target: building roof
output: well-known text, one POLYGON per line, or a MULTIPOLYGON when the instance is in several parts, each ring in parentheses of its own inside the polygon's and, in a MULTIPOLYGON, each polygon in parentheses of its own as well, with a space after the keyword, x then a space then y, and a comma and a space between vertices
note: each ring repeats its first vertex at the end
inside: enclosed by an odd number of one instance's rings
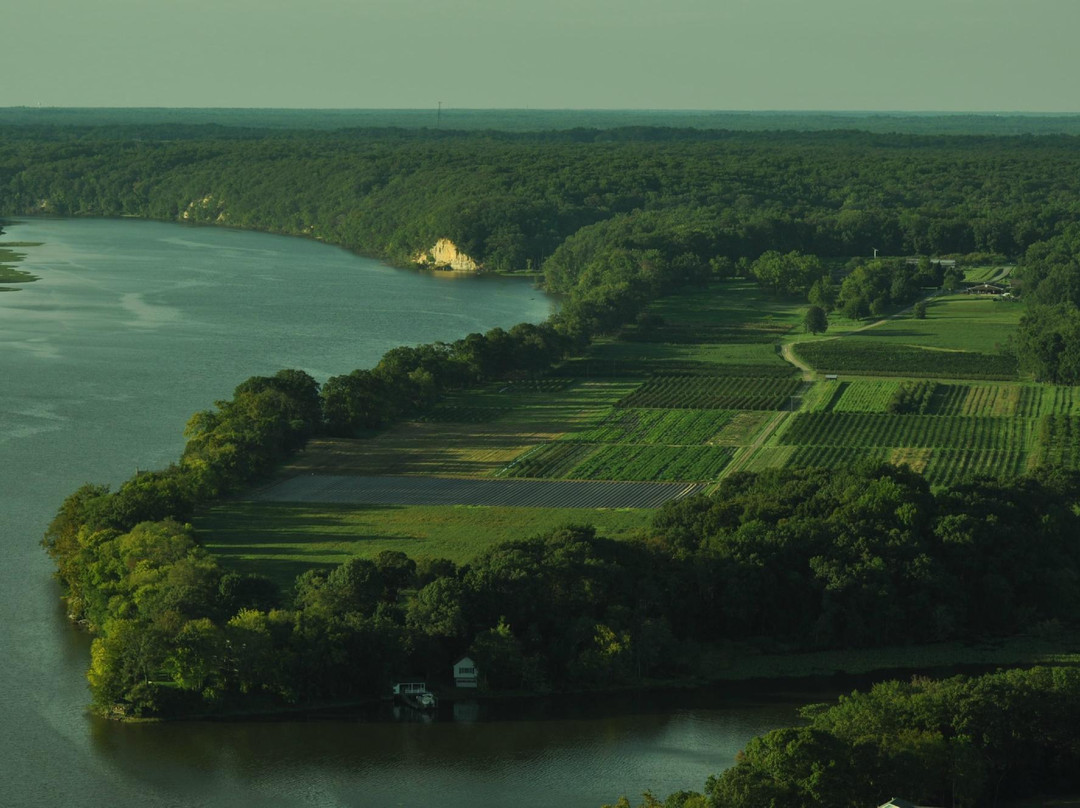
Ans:
MULTIPOLYGON (((947 267, 952 267, 956 265, 956 259, 948 259, 930 258, 931 264, 936 264, 947 267)), ((917 265, 921 259, 917 257, 910 257, 906 259, 906 263, 912 265, 917 265)))

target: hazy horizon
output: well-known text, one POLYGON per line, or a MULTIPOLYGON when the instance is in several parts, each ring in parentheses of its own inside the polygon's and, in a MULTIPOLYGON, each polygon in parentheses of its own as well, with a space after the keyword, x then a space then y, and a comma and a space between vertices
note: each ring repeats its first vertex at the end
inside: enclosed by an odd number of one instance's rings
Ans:
POLYGON ((912 0, 904 4, 856 0, 674 0, 661 6, 644 0, 551 0, 543 5, 471 0, 450 4, 424 0, 369 0, 355 4, 329 0, 190 0, 182 4, 146 3, 141 0, 38 0, 5 10, 5 41, 0 53, 0 107, 299 109, 430 109, 442 101, 445 108, 507 110, 819 111, 983 113, 1080 113, 1080 99, 1072 86, 1080 61, 1071 39, 1080 22, 1080 4, 1072 0, 912 0))
MULTIPOLYGON (((525 112, 676 113, 694 114, 765 115, 779 114, 790 115, 845 115, 946 116, 953 115, 976 116, 1018 116, 1029 117, 1052 116, 1080 116, 1080 110, 1029 110, 889 109, 764 108, 750 109, 651 107, 515 107, 511 106, 455 107, 443 105, 441 112, 525 112)), ((0 109, 85 110, 210 110, 344 112, 434 112, 440 108, 436 105, 428 107, 347 107, 277 106, 239 106, 217 105, 189 106, 155 105, 65 105, 11 104, 0 109)))

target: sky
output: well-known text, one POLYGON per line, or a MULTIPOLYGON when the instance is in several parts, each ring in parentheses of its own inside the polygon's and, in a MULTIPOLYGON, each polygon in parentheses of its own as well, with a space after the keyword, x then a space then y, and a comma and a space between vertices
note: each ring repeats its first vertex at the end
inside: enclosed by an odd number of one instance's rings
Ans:
POLYGON ((13 0, 0 13, 0 106, 431 108, 441 101, 445 108, 970 111, 1080 112, 1080 50, 1073 42, 1080 27, 1080 0, 533 0, 13 0))

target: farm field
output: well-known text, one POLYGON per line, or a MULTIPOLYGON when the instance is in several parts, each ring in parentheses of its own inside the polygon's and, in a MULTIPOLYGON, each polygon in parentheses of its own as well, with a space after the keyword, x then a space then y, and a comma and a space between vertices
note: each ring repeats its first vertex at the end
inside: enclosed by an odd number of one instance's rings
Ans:
MULTIPOLYGON (((929 381, 928 385, 930 392, 924 414, 955 416, 1032 416, 1042 414, 1044 408, 1054 408, 1054 397, 1062 399, 1055 403, 1066 412, 1071 411, 1070 388, 999 383, 969 383, 929 381), (1049 393, 1052 400, 1044 405, 1043 393, 1049 393)), ((851 380, 833 380, 819 383, 823 393, 813 409, 825 412, 851 412, 886 413, 898 391, 905 385, 924 384, 900 379, 869 379, 855 378, 851 380)))
POLYGON ((763 449, 751 468, 821 466, 837 468, 868 460, 907 464, 936 484, 952 484, 979 474, 1015 476, 1049 464, 1080 470, 1080 393, 1075 388, 1027 383, 937 381, 855 378, 819 382, 823 392, 816 405, 794 415, 770 448, 763 449), (896 413, 889 410, 903 388, 920 388, 927 393, 918 412, 896 413))
POLYGON ((660 324, 658 334, 642 334, 632 327, 624 337, 599 340, 583 357, 569 361, 548 378, 490 385, 483 389, 452 394, 420 420, 401 424, 368 439, 318 439, 283 469, 282 475, 314 474, 405 475, 645 481, 715 480, 737 451, 751 441, 765 422, 758 413, 786 408, 802 384, 791 365, 778 356, 774 343, 799 322, 803 307, 797 302, 778 302, 761 293, 753 283, 734 282, 696 289, 658 301, 649 311, 660 324))
POLYGON ((1043 464, 1055 464, 1074 469, 1080 468, 1080 418, 1074 415, 1052 414, 1042 418, 1040 427, 1038 461, 1043 464))
POLYGON ((720 436, 726 427, 730 425, 739 413, 735 410, 717 409, 675 409, 635 408, 618 406, 601 423, 592 428, 579 430, 566 434, 563 439, 568 441, 596 443, 623 443, 677 445, 693 445, 707 443, 720 436))
POLYGON ((791 420, 790 426, 779 439, 782 444, 867 448, 894 447, 1009 450, 1026 451, 1029 447, 1033 421, 1027 419, 974 416, 895 415, 872 413, 797 413, 791 420))
POLYGON ((910 313, 894 318, 883 324, 859 332, 860 338, 948 350, 996 353, 995 346, 1003 345, 1023 314, 1024 306, 1018 302, 977 295, 954 294, 938 296, 928 300, 926 319, 917 319, 910 313))
POLYGON ((887 342, 866 337, 860 332, 859 336, 800 343, 794 346, 795 356, 821 372, 961 379, 994 379, 1009 380, 1018 378, 1015 359, 1005 354, 939 348, 887 342))
POLYGON ((944 378, 1017 379, 1016 362, 1000 351, 1023 314, 1023 305, 989 297, 954 294, 933 297, 928 301, 927 318, 919 320, 909 311, 853 331, 845 331, 851 321, 841 321, 841 328, 816 337, 802 337, 794 347, 797 356, 820 372, 944 378), (847 335, 837 339, 838 331, 847 335))
POLYGON ((766 378, 735 376, 708 377, 704 376, 657 376, 645 383, 619 402, 619 406, 696 409, 778 410, 784 408, 801 387, 802 381, 795 377, 770 377, 766 378))
POLYGON ((380 477, 349 475, 312 475, 289 478, 259 491, 250 499, 265 502, 285 502, 402 505, 454 505, 508 507, 584 508, 650 508, 693 494, 700 483, 691 484, 663 482, 556 480, 505 480, 435 477, 410 477, 398 476, 380 477))
POLYGON ((281 475, 316 474, 490 476, 530 449, 556 439, 577 427, 591 427, 603 420, 618 401, 638 386, 636 382, 619 379, 575 379, 559 385, 561 389, 540 393, 526 386, 515 389, 504 384, 449 397, 427 420, 401 423, 368 439, 317 439, 281 469, 281 475))
MULTIPOLYGON (((314 441, 282 471, 282 477, 337 475, 467 478, 519 484, 599 481, 712 483, 730 471, 818 465, 840 469, 863 461, 907 464, 936 484, 957 482, 979 474, 1021 474, 1047 462, 1080 467, 1080 395, 1073 389, 1021 381, 1011 360, 997 351, 1023 311, 1020 305, 958 295, 933 298, 926 321, 903 314, 869 326, 838 318, 838 330, 814 338, 798 329, 806 304, 776 302, 747 283, 735 282, 673 296, 656 302, 639 324, 595 343, 583 357, 570 360, 548 377, 501 383, 448 396, 420 420, 399 424, 368 439, 314 441), (776 345, 791 341, 796 356, 815 371, 804 375, 783 359, 776 345)), ((231 543, 237 564, 256 564, 259 551, 281 564, 328 563, 344 555, 406 545, 407 552, 434 552, 456 558, 534 525, 540 530, 559 515, 610 525, 613 513, 575 495, 544 508, 475 507, 458 512, 449 505, 396 506, 296 504, 273 502, 235 504, 227 526, 230 535, 248 537, 231 543), (255 549, 261 508, 287 515, 293 528, 273 552, 255 549), (312 536, 318 537, 310 558, 299 551, 312 536), (424 508, 451 508, 436 517, 424 508)), ((643 525, 645 510, 630 522, 643 525)))
POLYGON ((210 549, 233 569, 265 572, 284 582, 306 569, 388 549, 466 560, 497 542, 532 535, 571 522, 595 524, 601 533, 620 539, 646 525, 652 511, 587 507, 603 499, 587 486, 612 486, 605 481, 679 481, 676 491, 715 480, 738 453, 744 452, 776 412, 762 407, 789 405, 789 394, 801 384, 795 369, 778 355, 774 343, 801 320, 802 305, 770 302, 749 283, 727 283, 708 290, 696 289, 658 302, 653 308, 682 343, 610 338, 597 342, 587 354, 545 378, 497 384, 448 396, 420 420, 400 424, 366 439, 316 439, 281 470, 276 482, 250 494, 251 500, 223 504, 197 521, 210 549), (522 486, 570 486, 548 507, 338 504, 267 501, 275 485, 291 478, 314 485, 331 484, 330 476, 403 477, 420 483, 437 476, 522 486), (728 344, 691 341, 686 329, 711 321, 718 327, 702 332, 712 339, 739 339, 728 344), (677 392, 679 387, 698 396, 692 403, 677 392))
MULTIPOLYGON (((1023 306, 1006 300, 957 294, 931 298, 924 321, 907 311, 843 337, 794 337, 793 353, 819 373, 803 409, 791 417, 746 467, 751 468, 819 466, 838 468, 861 462, 888 462, 910 466, 935 484, 951 484, 979 475, 1019 475, 1051 463, 1080 469, 1080 450, 1073 449, 1075 419, 1080 413, 1076 389, 1021 381, 1012 358, 1000 351, 1023 314, 1023 306)), ((995 277, 1002 269, 984 268, 971 281, 995 277)))
POLYGON ((567 473, 568 477, 585 480, 695 481, 716 479, 731 460, 735 451, 729 447, 705 446, 659 446, 615 444, 603 446, 592 452, 567 473))
POLYGON ((413 557, 430 556, 465 563, 499 542, 530 537, 570 523, 592 523, 600 534, 613 538, 627 538, 646 526, 653 512, 645 509, 510 508, 467 506, 408 506, 235 502, 220 504, 194 522, 196 528, 206 539, 208 547, 228 568, 242 573, 257 572, 270 576, 283 586, 290 586, 297 575, 311 568, 335 565, 353 556, 372 558, 384 550, 399 550, 413 557))

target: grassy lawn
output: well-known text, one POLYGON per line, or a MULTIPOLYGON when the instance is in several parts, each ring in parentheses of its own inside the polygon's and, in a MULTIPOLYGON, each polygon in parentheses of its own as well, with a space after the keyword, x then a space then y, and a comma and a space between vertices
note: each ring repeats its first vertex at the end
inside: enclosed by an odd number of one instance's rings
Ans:
POLYGON ((964 281, 970 283, 984 283, 995 279, 1002 281, 1010 274, 1013 268, 1012 266, 989 265, 970 267, 964 269, 964 281))
POLYGON ((800 323, 805 312, 806 304, 796 300, 778 298, 761 290, 755 282, 739 280, 711 284, 708 288, 682 290, 677 293, 659 300, 650 306, 649 311, 671 321, 692 324, 698 323, 711 324, 719 322, 730 327, 778 326, 788 328, 800 323))
POLYGON ((288 589, 296 576, 310 568, 336 565, 353 556, 373 557, 385 549, 400 550, 411 556, 444 557, 463 564, 497 543, 527 538, 570 523, 595 525, 602 536, 625 538, 646 525, 653 511, 640 509, 599 510, 449 506, 395 506, 230 502, 221 504, 194 521, 201 539, 226 567, 241 572, 260 572, 288 589))
POLYGON ((627 342, 609 338, 597 341, 591 347, 586 357, 570 364, 589 364, 593 376, 608 375, 614 371, 625 376, 628 372, 626 365, 633 362, 637 369, 635 374, 644 376, 654 372, 663 372, 666 365, 677 365, 681 363, 696 363, 776 366, 780 370, 787 364, 777 354, 774 347, 777 336, 773 342, 674 344, 654 342, 627 342))
POLYGON ((893 319, 882 325, 860 332, 859 338, 894 341, 923 347, 989 353, 995 352, 1015 329, 1024 311, 1024 305, 992 298, 961 294, 936 297, 929 302, 926 319, 918 320, 910 313, 893 319))
POLYGON ((718 680, 737 680, 757 678, 825 676, 839 673, 852 675, 892 669, 925 670, 963 666, 1053 665, 1080 666, 1080 655, 1060 653, 1062 647, 1075 647, 1077 636, 1069 635, 1048 637, 1023 636, 982 642, 946 642, 909 646, 890 646, 866 649, 836 650, 793 654, 785 652, 768 653, 734 642, 728 647, 713 647, 703 661, 703 672, 706 677, 718 680))

